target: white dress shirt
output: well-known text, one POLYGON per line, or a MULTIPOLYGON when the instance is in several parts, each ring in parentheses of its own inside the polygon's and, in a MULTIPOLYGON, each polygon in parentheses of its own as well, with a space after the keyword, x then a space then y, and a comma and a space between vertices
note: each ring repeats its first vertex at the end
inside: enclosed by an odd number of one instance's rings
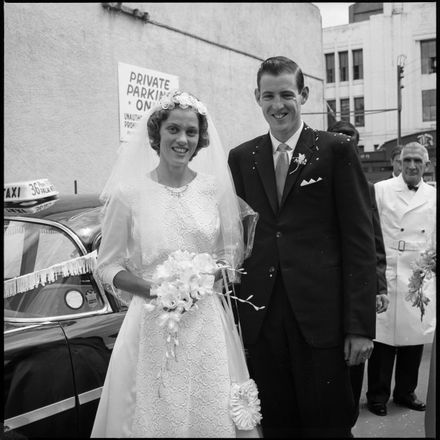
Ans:
POLYGON ((304 125, 302 120, 300 126, 298 129, 286 142, 282 142, 275 138, 270 131, 270 136, 273 150, 274 168, 276 168, 276 164, 280 153, 277 149, 280 144, 286 144, 292 149, 287 151, 289 162, 290 163, 299 138, 304 125))

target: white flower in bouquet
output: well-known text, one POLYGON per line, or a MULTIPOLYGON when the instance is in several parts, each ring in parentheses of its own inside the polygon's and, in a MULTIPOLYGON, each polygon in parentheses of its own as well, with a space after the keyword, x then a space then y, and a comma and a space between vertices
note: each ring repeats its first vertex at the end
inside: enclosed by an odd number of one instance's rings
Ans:
POLYGON ((151 295, 156 296, 159 298, 162 307, 168 309, 175 309, 179 304, 181 297, 180 291, 178 287, 173 282, 165 281, 159 285, 152 288, 151 291, 151 295))
POLYGON ((198 275, 197 277, 193 277, 190 284, 191 288, 191 295, 194 300, 199 300, 208 294, 210 294, 213 292, 214 280, 214 275, 198 275))
POLYGON ((193 266, 195 270, 199 273, 212 274, 217 270, 217 265, 212 256, 206 253, 202 253, 194 256, 193 261, 193 266))

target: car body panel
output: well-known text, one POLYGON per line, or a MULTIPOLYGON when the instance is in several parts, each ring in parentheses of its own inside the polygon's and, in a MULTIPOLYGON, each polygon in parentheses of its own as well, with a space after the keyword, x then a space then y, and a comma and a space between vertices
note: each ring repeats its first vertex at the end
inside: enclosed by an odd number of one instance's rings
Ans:
POLYGON ((69 427, 70 431, 77 432, 77 414, 72 366, 70 359, 68 344, 61 326, 57 323, 46 322, 35 326, 25 326, 20 329, 7 332, 4 337, 4 422, 6 433, 9 431, 29 437, 47 435, 54 431, 58 432, 65 427, 69 427), (50 386, 56 380, 57 386, 50 386))

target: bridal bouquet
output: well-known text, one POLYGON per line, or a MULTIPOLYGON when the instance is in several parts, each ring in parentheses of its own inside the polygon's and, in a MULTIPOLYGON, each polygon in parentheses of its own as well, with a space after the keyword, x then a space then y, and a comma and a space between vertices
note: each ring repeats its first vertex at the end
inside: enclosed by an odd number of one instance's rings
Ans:
POLYGON ((413 271, 408 283, 409 292, 406 298, 407 301, 412 301, 412 306, 420 308, 421 314, 421 322, 425 313, 425 309, 429 302, 429 298, 424 295, 423 288, 424 280, 432 278, 436 273, 436 250, 431 248, 420 254, 419 258, 412 264, 413 271))
POLYGON ((215 278, 214 274, 218 267, 212 256, 206 253, 198 254, 177 250, 169 255, 168 259, 162 264, 157 266, 152 279, 153 284, 150 291, 151 295, 155 297, 151 302, 145 305, 146 309, 150 311, 157 309, 161 310, 158 320, 158 324, 166 329, 167 339, 167 346, 165 355, 167 359, 172 358, 176 359, 176 348, 179 344, 178 337, 179 323, 184 313, 198 309, 197 301, 214 292, 214 284, 215 278))

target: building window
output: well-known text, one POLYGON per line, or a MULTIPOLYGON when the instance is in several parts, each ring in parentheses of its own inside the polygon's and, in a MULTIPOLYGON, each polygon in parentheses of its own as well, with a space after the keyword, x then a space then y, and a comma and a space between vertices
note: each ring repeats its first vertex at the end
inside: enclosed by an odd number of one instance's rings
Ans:
POLYGON ((355 97, 354 100, 354 104, 355 116, 354 118, 355 122, 355 126, 365 126, 364 109, 364 97, 355 97))
POLYGON ((360 49, 358 50, 354 50, 352 51, 353 59, 353 80, 363 79, 363 51, 364 50, 360 49))
POLYGON ((327 126, 328 128, 332 127, 335 122, 336 122, 336 100, 327 100, 327 126))
POLYGON ((436 73, 436 43, 435 39, 429 40, 421 41, 421 64, 422 74, 429 74, 436 73))
POLYGON ((334 53, 330 53, 332 54, 325 54, 326 68, 326 79, 327 83, 334 83, 335 81, 335 58, 334 53))
POLYGON ((348 53, 349 52, 345 51, 343 52, 339 52, 339 78, 341 82, 344 81, 348 81, 348 53))
POLYGON ((436 121, 436 88, 431 90, 422 90, 422 99, 423 117, 423 121, 436 121))
POLYGON ((350 112, 349 99, 347 98, 343 98, 345 99, 340 99, 341 116, 341 120, 347 121, 350 122, 350 112))

